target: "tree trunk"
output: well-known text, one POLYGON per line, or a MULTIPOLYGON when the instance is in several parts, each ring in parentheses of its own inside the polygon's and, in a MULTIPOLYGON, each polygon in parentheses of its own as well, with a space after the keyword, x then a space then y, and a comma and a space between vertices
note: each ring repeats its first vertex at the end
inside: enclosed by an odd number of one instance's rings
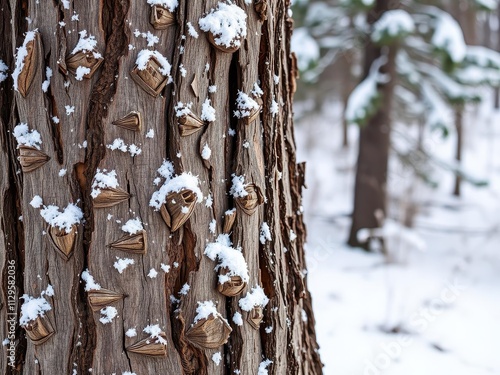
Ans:
MULTIPOLYGON (((391 107, 396 75, 395 69, 396 45, 387 46, 387 63, 381 68, 381 72, 391 78, 386 83, 380 84, 378 88, 382 99, 382 103, 375 114, 360 129, 359 146, 354 197, 354 206, 351 229, 348 241, 349 246, 361 246, 367 248, 368 244, 358 241, 357 234, 358 230, 364 228, 375 228, 381 226, 376 214, 381 211, 385 216, 386 204, 386 190, 391 127, 390 118, 391 107)), ((368 41, 365 51, 365 62, 364 69, 365 77, 369 74, 372 63, 383 54, 383 48, 368 41)), ((370 12, 368 16, 368 21, 371 25, 380 18, 386 10, 399 7, 399 2, 384 0, 377 0, 374 11, 370 12)))
MULTIPOLYGON (((0 370, 6 374, 88 374, 134 373, 139 374, 198 374, 257 373, 260 365, 273 374, 321 374, 321 370, 303 249, 306 233, 301 212, 301 194, 306 166, 296 163, 292 116, 292 102, 296 73, 289 45, 293 21, 286 16, 290 1, 236 2, 246 13, 247 35, 236 52, 224 52, 213 46, 197 22, 218 3, 180 1, 173 15, 175 25, 155 30, 150 22, 151 6, 145 1, 122 0, 71 2, 67 10, 62 2, 1 1, 2 32, 0 58, 14 71, 16 47, 22 46, 25 32, 39 29, 32 54, 25 58, 17 86, 30 82, 30 72, 35 73, 25 98, 14 90, 11 76, 1 84, 0 217, 0 258, 2 273, 1 322, 14 315, 12 345, 16 359, 0 356, 0 370), (233 298, 219 293, 217 264, 203 252, 223 231, 226 211, 236 207, 235 225, 227 232, 235 248, 240 248, 248 267, 248 286, 233 298), (157 170, 165 159, 172 161, 177 176, 185 172, 197 176, 204 201, 182 204, 180 196, 169 195, 160 215, 150 204, 153 193, 159 189, 157 170), (20 165, 14 127, 23 122, 41 134, 40 150, 51 159, 31 170, 20 165), (38 195, 48 205, 64 207, 73 202, 85 215, 66 237, 56 237, 56 224, 47 225, 33 198, 38 195), (249 95, 258 81, 263 90, 261 112, 251 121, 234 117, 239 89, 249 95), (51 307, 33 329, 32 322, 19 326, 22 293, 45 300, 51 307), (134 68, 140 50, 147 49, 159 51, 171 65, 171 79, 162 90, 160 83, 168 77, 161 61, 147 60, 145 68, 134 68), (244 177, 247 190, 262 194, 262 200, 246 201, 228 194, 234 174, 244 177), (84 29, 98 44, 75 66, 70 61, 84 29), (260 285, 269 298, 260 324, 258 303, 249 308, 241 300, 260 285), (98 171, 116 171, 117 188, 103 187, 98 198, 92 197, 98 171), (217 309, 193 326, 199 302, 212 301, 217 309), (94 66, 95 52, 101 52, 103 61, 92 77, 85 69, 83 79, 71 67, 94 66), (128 220, 138 218, 145 228, 132 237, 121 229, 128 220), (207 98, 215 110, 216 121, 209 122, 202 107, 207 98), (114 266, 117 258, 134 260, 121 274, 114 266), (118 315, 107 324, 101 308, 114 307, 118 315), (192 121, 198 131, 181 135, 182 121, 192 121), (192 103, 189 115, 178 118, 179 102, 192 103), (272 240, 259 241, 262 223, 269 225, 272 240), (48 66, 54 71, 47 92, 41 90, 48 66), (119 138, 129 147, 123 152, 107 147, 119 138), (85 269, 102 289, 80 280, 85 269), (8 294, 14 289, 16 305, 10 315, 8 294), (9 265, 13 264, 15 288, 9 288, 9 265), (149 325, 163 331, 159 336, 143 330, 149 325), (176 230, 174 221, 185 216, 190 218, 176 230), (74 236, 73 246, 57 242, 74 236), (257 206, 252 215, 245 204, 257 206), (53 297, 46 291, 49 284, 54 288, 53 297), (143 151, 133 156, 135 144, 143 151), (198 326, 214 328, 207 334, 198 326), (242 314, 242 324, 233 316, 242 314), (189 21, 198 33, 189 30, 189 21)), ((0 335, 8 338, 9 324, 1 326, 0 335)), ((164 20, 169 21, 169 12, 163 12, 164 20)))
MULTIPOLYGON (((463 106, 457 106, 455 109, 455 125, 457 137, 456 140, 456 150, 455 157, 457 165, 459 167, 462 159, 463 139, 463 106)), ((456 197, 460 196, 461 188, 461 183, 462 179, 459 173, 456 173, 455 178, 455 183, 453 193, 456 197)))

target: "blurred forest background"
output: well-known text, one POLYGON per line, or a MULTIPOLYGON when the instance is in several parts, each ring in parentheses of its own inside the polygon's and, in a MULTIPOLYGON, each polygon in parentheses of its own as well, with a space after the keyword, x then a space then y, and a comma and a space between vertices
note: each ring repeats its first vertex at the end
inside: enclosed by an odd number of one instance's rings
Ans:
POLYGON ((295 100, 296 134, 300 159, 307 161, 307 189, 304 204, 308 227, 308 272, 316 315, 318 336, 326 374, 482 375, 500 373, 500 248, 500 94, 500 13, 497 0, 398 1, 394 0, 295 0, 293 7, 295 29, 292 46, 300 73, 295 100))

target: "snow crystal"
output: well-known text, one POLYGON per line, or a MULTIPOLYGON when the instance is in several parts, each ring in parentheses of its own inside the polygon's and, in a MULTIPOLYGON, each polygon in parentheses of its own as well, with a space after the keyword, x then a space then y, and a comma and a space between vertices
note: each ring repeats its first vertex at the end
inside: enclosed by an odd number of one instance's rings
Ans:
POLYGON ((154 268, 151 268, 147 276, 152 279, 157 277, 158 273, 154 268))
POLYGON ((89 272, 88 269, 84 271, 83 271, 81 275, 82 280, 86 283, 84 290, 87 291, 96 290, 100 290, 101 288, 100 284, 96 283, 93 277, 89 272))
POLYGON ((194 324, 196 324, 199 320, 203 319, 207 319, 210 315, 216 316, 220 316, 213 301, 209 300, 210 301, 198 302, 198 306, 196 310, 197 314, 194 319, 193 325, 194 324))
POLYGON ((104 170, 97 169, 97 171, 92 184, 92 188, 91 195, 94 199, 101 193, 101 189, 110 188, 116 188, 119 186, 118 182, 116 178, 116 174, 115 170, 108 172, 104 168, 104 170))
POLYGON ((85 75, 89 74, 91 71, 91 69, 87 67, 81 66, 79 66, 76 70, 75 79, 79 81, 82 81, 85 75))
POLYGON ((125 269, 130 265, 134 264, 136 262, 132 259, 128 258, 122 258, 116 257, 117 261, 114 262, 114 267, 121 275, 125 269))
POLYGON ((24 301, 21 307, 21 316, 19 320, 19 325, 23 326, 36 319, 40 316, 44 316, 44 313, 53 309, 46 299, 42 296, 37 298, 25 294, 21 297, 24 301))
POLYGON ((382 40, 387 36, 393 38, 406 35, 415 31, 415 24, 411 15, 404 10, 400 9, 385 11, 380 19, 373 25, 372 40, 378 42, 382 40))
POLYGON ((169 12, 174 12, 175 10, 178 6, 178 0, 147 0, 147 3, 151 5, 151 6, 156 5, 158 5, 168 9, 169 12))
POLYGON ((261 244, 265 244, 267 240, 268 241, 272 241, 272 237, 270 231, 270 229, 267 223, 268 222, 263 222, 260 229, 260 240, 261 244))
POLYGON ((58 206, 53 205, 45 206, 40 212, 41 215, 48 224, 53 227, 56 227, 61 230, 65 229, 66 233, 70 233, 73 225, 78 224, 83 218, 83 214, 80 208, 74 204, 70 203, 61 212, 58 206))
POLYGON ((43 205, 43 201, 41 197, 37 195, 35 195, 32 200, 31 199, 30 205, 35 208, 39 208, 43 205))
POLYGON ((187 295, 187 293, 188 293, 190 289, 190 285, 186 283, 185 283, 179 292, 179 294, 183 295, 187 295))
POLYGON ((238 95, 236 100, 236 104, 238 109, 234 111, 234 116, 241 119, 242 118, 249 117, 252 111, 259 108, 258 103, 249 96, 242 91, 238 91, 238 95))
POLYGON ((150 335, 151 338, 157 339, 156 342, 165 345, 167 345, 167 341, 159 335, 163 332, 158 324, 155 325, 149 325, 144 328, 143 331, 144 332, 150 335))
POLYGON ((169 272, 171 267, 169 266, 171 265, 167 265, 162 263, 161 264, 160 266, 162 270, 166 273, 168 273, 169 272))
POLYGON ((242 314, 239 312, 235 312, 232 319, 235 324, 239 326, 242 326, 243 324, 242 314))
POLYGON ((50 78, 52 77, 53 73, 52 69, 48 67, 46 67, 46 79, 42 84, 42 91, 46 93, 50 85, 50 78))
POLYGON ((135 328, 131 328, 127 330, 125 334, 126 336, 131 338, 137 336, 137 330, 135 328))
POLYGON ((257 82, 254 85, 253 90, 251 92, 255 97, 259 97, 263 95, 264 93, 257 82))
POLYGON ((191 112, 190 107, 191 109, 192 104, 191 102, 189 103, 184 104, 183 102, 178 102, 174 107, 174 108, 176 112, 176 117, 181 117, 189 115, 191 112))
POLYGON ((100 310, 101 315, 102 315, 100 319, 99 320, 102 324, 106 324, 111 323, 118 313, 116 308, 111 306, 106 306, 106 307, 100 310))
POLYGON ((63 5, 64 9, 70 9, 70 1, 68 0, 61 0, 61 1, 63 5))
POLYGON ((128 145, 120 138, 116 138, 113 142, 114 143, 106 145, 106 147, 112 150, 118 150, 124 153, 128 151, 132 157, 139 155, 142 153, 142 149, 137 146, 138 145, 132 144, 128 145))
POLYGON ((149 129, 145 136, 147 137, 145 138, 154 138, 155 134, 154 129, 149 129))
POLYGON ((245 189, 246 184, 244 182, 244 176, 238 176, 234 174, 232 176, 232 185, 229 192, 234 198, 244 197, 248 195, 248 193, 245 189))
POLYGON ((65 108, 67 117, 68 116, 69 116, 73 113, 75 112, 75 106, 66 105, 65 108))
POLYGON ((207 98, 204 102, 202 106, 202 109, 201 120, 205 121, 212 122, 216 120, 216 115, 215 117, 216 112, 215 108, 211 106, 211 100, 207 98))
POLYGON ((204 254, 214 261, 218 258, 219 264, 213 269, 216 271, 222 268, 228 271, 225 275, 219 275, 219 283, 224 283, 230 276, 237 276, 241 277, 242 281, 246 282, 249 280, 248 267, 244 257, 240 249, 233 249, 229 234, 221 234, 217 237, 216 242, 207 244, 204 254))
POLYGON ((279 107, 277 102, 273 99, 270 108, 270 113, 272 114, 273 118, 279 113, 279 107))
POLYGON ((54 116, 53 115, 52 120, 55 124, 59 124, 60 120, 57 116, 54 116))
POLYGON ((8 77, 7 70, 8 72, 8 67, 4 62, 4 61, 0 59, 0 83, 6 80, 8 77))
POLYGON ((134 218, 136 219, 131 219, 126 222, 121 228, 123 232, 130 233, 128 234, 133 235, 143 230, 144 229, 141 220, 138 218, 134 218))
POLYGON ((209 194, 206 199, 205 206, 208 207, 212 207, 213 201, 212 195, 210 194, 209 194))
POLYGON ((273 326, 269 326, 265 328, 265 332, 268 334, 272 332, 273 330, 273 326))
POLYGON ((257 286, 251 289, 253 290, 244 297, 239 300, 239 305, 241 309, 248 312, 252 310, 254 307, 259 306, 263 308, 268 304, 269 300, 267 296, 265 295, 264 291, 261 286, 257 286))
POLYGON ((210 85, 208 88, 209 93, 215 93, 217 90, 217 86, 215 85, 210 85))
POLYGON ((191 22, 187 22, 188 32, 189 35, 195 38, 198 38, 199 36, 198 32, 195 29, 191 22))
POLYGON ((212 220, 209 224, 209 229, 212 234, 215 234, 216 230, 216 219, 212 219, 212 220))
POLYGON ((26 146, 33 147, 40 149, 40 145, 42 144, 41 137, 40 133, 36 130, 32 129, 31 131, 26 123, 20 123, 14 128, 13 133, 14 137, 15 137, 18 144, 18 147, 22 145, 26 146))
POLYGON ((186 77, 187 73, 187 71, 182 63, 181 65, 180 63, 179 68, 180 72, 182 77, 186 77))
POLYGON ((97 45, 97 41, 93 35, 89 35, 89 37, 87 37, 87 32, 88 31, 84 30, 80 32, 79 33, 80 37, 78 42, 76 46, 71 53, 71 55, 73 55, 81 51, 82 52, 86 53, 87 52, 92 52, 95 48, 97 45))
POLYGON ((14 83, 13 87, 18 92, 18 78, 24 66, 24 61, 28 54, 28 51, 26 47, 28 43, 34 40, 38 32, 38 28, 33 31, 26 32, 26 36, 22 46, 17 49, 16 58, 15 69, 13 73, 12 72, 12 76, 14 83))
POLYGON ((306 312, 303 308, 301 311, 301 318, 303 322, 307 322, 308 321, 308 317, 306 312))
POLYGON ((291 228, 289 235, 289 237, 290 241, 294 241, 297 237, 297 236, 293 230, 291 228))
POLYGON ((159 69, 160 73, 165 76, 170 76, 171 66, 167 59, 159 52, 145 49, 142 49, 139 53, 136 60, 137 70, 145 70, 147 66, 148 61, 153 57, 158 61, 161 67, 159 69))
POLYGON ((228 47, 237 46, 241 46, 241 39, 246 37, 247 32, 246 23, 247 16, 244 10, 234 4, 219 2, 216 9, 212 9, 211 12, 199 20, 199 25, 202 30, 206 32, 211 32, 217 45, 222 45, 228 47))
POLYGON ((258 372, 257 375, 268 375, 268 372, 267 367, 273 363, 271 360, 267 359, 263 361, 259 364, 258 372))
POLYGON ((443 11, 439 11, 439 15, 435 22, 435 30, 431 42, 434 46, 446 52, 454 63, 458 63, 462 62, 466 55, 467 48, 461 28, 457 21, 449 14, 443 11))
POLYGON ((221 353, 219 352, 212 354, 212 360, 218 367, 222 359, 221 353))
POLYGON ((197 197, 197 202, 199 203, 203 200, 203 195, 199 187, 199 180, 197 176, 194 176, 190 173, 183 172, 182 174, 174 176, 174 170, 173 165, 170 161, 164 160, 161 167, 157 171, 165 180, 159 190, 154 192, 151 198, 149 205, 157 210, 159 210, 162 204, 166 203, 166 196, 172 192, 179 192, 184 189, 191 190, 197 197))
POLYGON ((205 145, 202 150, 201 155, 203 159, 208 160, 210 158, 211 154, 211 150, 208 145, 209 144, 205 144, 205 145))
POLYGON ((74 10, 74 13, 71 18, 72 21, 79 21, 79 14, 77 14, 74 10))
POLYGON ((58 176, 61 177, 65 176, 67 172, 67 169, 60 169, 59 173, 58 171, 58 176))

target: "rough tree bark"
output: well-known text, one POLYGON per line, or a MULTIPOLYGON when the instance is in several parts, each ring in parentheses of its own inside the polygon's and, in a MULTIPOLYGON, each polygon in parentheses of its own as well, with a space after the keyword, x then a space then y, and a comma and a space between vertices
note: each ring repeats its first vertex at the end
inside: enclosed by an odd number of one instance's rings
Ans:
MULTIPOLYGON (((15 263, 16 318, 20 318, 21 294, 45 298, 51 307, 42 320, 53 327, 54 334, 43 343, 34 343, 17 321, 15 327, 15 359, 12 364, 5 350, 0 357, 0 371, 5 374, 88 374, 134 373, 139 374, 204 374, 256 374, 261 364, 272 374, 320 374, 321 370, 303 248, 306 232, 301 213, 301 192, 304 182, 305 165, 296 163, 292 116, 292 103, 296 74, 290 43, 293 21, 288 17, 289 0, 235 1, 246 13, 247 35, 236 52, 226 53, 214 48, 197 21, 218 5, 218 1, 181 1, 173 14, 175 24, 156 31, 150 22, 151 6, 144 0, 68 1, 47 2, 0 0, 0 59, 14 71, 16 47, 22 46, 26 31, 39 30, 33 54, 23 68, 35 72, 26 97, 14 90, 11 76, 1 83, 0 152, 0 267, 2 275, 0 338, 8 337, 9 264, 15 263), (149 204, 153 192, 159 189, 152 183, 164 158, 173 162, 176 175, 185 172, 198 176, 204 200, 196 204, 188 221, 178 231, 171 231, 162 218, 149 204), (226 210, 236 208, 236 219, 230 234, 234 247, 240 247, 248 265, 249 281, 243 293, 231 298, 218 293, 216 263, 204 255, 205 247, 222 233, 226 210), (77 235, 68 260, 55 250, 49 239, 51 229, 30 202, 38 194, 46 205, 53 204, 63 208, 70 202, 81 208, 85 217, 70 233, 77 235), (138 54, 141 49, 157 50, 170 61, 172 79, 157 98, 150 95, 131 78, 138 54), (213 301, 220 316, 228 320, 232 331, 225 346, 222 327, 210 334, 222 337, 215 348, 196 345, 186 332, 191 328, 200 301, 213 301), (92 77, 76 81, 74 72, 64 70, 83 30, 95 37, 103 62, 92 77), (20 167, 18 145, 11 132, 18 123, 24 123, 41 134, 41 149, 51 160, 29 173, 20 167), (90 194, 97 170, 115 170, 121 193, 127 198, 115 205, 99 209, 90 194), (116 308, 119 315, 108 324, 101 324, 99 308, 93 310, 81 275, 86 269, 102 287, 117 294, 117 301, 111 296, 104 305, 116 308), (181 135, 175 107, 179 102, 192 103, 191 112, 199 118, 206 98, 215 109, 217 119, 190 135, 181 135), (245 176, 245 183, 253 183, 266 199, 251 216, 245 213, 229 193, 232 175, 245 176), (120 227, 127 221, 138 217, 145 226, 139 237, 147 248, 146 254, 133 254, 108 246, 125 235, 120 227), (249 95, 258 81, 263 91, 261 112, 249 124, 233 115, 239 90, 249 95), (248 312, 241 309, 238 301, 259 285, 270 299, 263 311, 263 323, 251 326, 248 312), (133 111, 141 112, 142 126, 137 132, 111 124, 133 111), (118 138, 143 150, 135 156, 105 147, 118 138), (149 325, 159 325, 166 341, 166 352, 162 346, 142 330, 149 325), (113 266, 117 257, 135 260, 121 275, 113 266), (272 241, 259 241, 262 222, 269 224, 272 241), (137 353, 129 347, 146 338, 145 350, 154 356, 137 353), (46 78, 46 66, 54 71, 47 92, 42 92, 42 83, 46 78), (200 157, 205 144, 213 151, 208 159, 200 157), (231 317, 241 312, 244 324, 238 326, 231 317), (135 338, 124 334, 129 328, 137 328, 135 338), (223 361, 218 365, 211 357, 220 352, 223 361), (189 21, 199 34, 196 39, 188 29, 189 21), (158 38, 157 44, 146 38, 148 31, 158 38), (54 296, 42 293, 52 284, 54 296), (190 288, 186 294, 179 293, 186 282, 190 288), (160 264, 171 266, 168 272, 161 271, 160 264), (215 219, 215 235, 208 225, 215 219)), ((160 77, 152 64, 144 70, 160 77)))
MULTIPOLYGON (((455 159, 458 167, 460 164, 462 159, 463 141, 463 131, 464 133, 463 125, 463 121, 464 105, 456 105, 455 110, 455 119, 454 119, 456 134, 455 159)), ((457 197, 461 195, 461 187, 462 177, 458 172, 455 176, 455 180, 453 192, 453 195, 457 196, 457 197)))
MULTIPOLYGON (((377 216, 377 212, 382 212, 385 216, 386 208, 386 189, 391 128, 390 115, 396 74, 395 69, 395 59, 397 48, 395 44, 381 48, 368 40, 365 49, 365 56, 364 71, 365 77, 369 74, 372 63, 385 54, 388 62, 381 67, 381 72, 389 77, 386 83, 379 84, 378 90, 381 96, 381 104, 374 115, 370 117, 365 125, 360 128, 359 146, 354 195, 354 207, 352 217, 352 223, 348 242, 349 246, 361 246, 367 248, 368 244, 358 241, 357 232, 363 228, 375 228, 381 225, 377 216)), ((373 10, 368 13, 367 20, 369 24, 375 23, 387 10, 399 8, 399 1, 377 0, 373 10)))

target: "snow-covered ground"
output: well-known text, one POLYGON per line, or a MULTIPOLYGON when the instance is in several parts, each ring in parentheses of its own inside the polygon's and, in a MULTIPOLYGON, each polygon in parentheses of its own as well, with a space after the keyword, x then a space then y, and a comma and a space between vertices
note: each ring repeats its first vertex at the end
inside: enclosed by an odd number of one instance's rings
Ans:
MULTIPOLYGON (((305 207, 308 236, 307 252, 310 288, 317 322, 317 332, 325 375, 485 375, 500 374, 500 113, 492 113, 490 103, 484 103, 481 107, 468 113, 465 147, 465 167, 471 174, 488 177, 489 187, 477 188, 464 182, 462 199, 452 198, 453 179, 449 172, 438 171, 434 176, 440 183, 436 190, 415 182, 410 173, 400 167, 393 156, 391 163, 390 189, 392 197, 390 217, 396 218, 411 185, 420 207, 411 235, 423 241, 425 248, 408 235, 391 239, 388 257, 347 248, 345 244, 349 229, 355 166, 357 130, 354 125, 350 130, 351 149, 341 150, 341 130, 338 117, 327 118, 341 111, 332 103, 322 116, 298 121, 296 131, 300 160, 307 161, 307 181, 309 189, 305 191, 305 207)), ((454 133, 446 141, 434 136, 428 145, 436 156, 449 161, 453 159, 454 133)), ((398 125, 397 132, 411 132, 406 126, 398 125)))

